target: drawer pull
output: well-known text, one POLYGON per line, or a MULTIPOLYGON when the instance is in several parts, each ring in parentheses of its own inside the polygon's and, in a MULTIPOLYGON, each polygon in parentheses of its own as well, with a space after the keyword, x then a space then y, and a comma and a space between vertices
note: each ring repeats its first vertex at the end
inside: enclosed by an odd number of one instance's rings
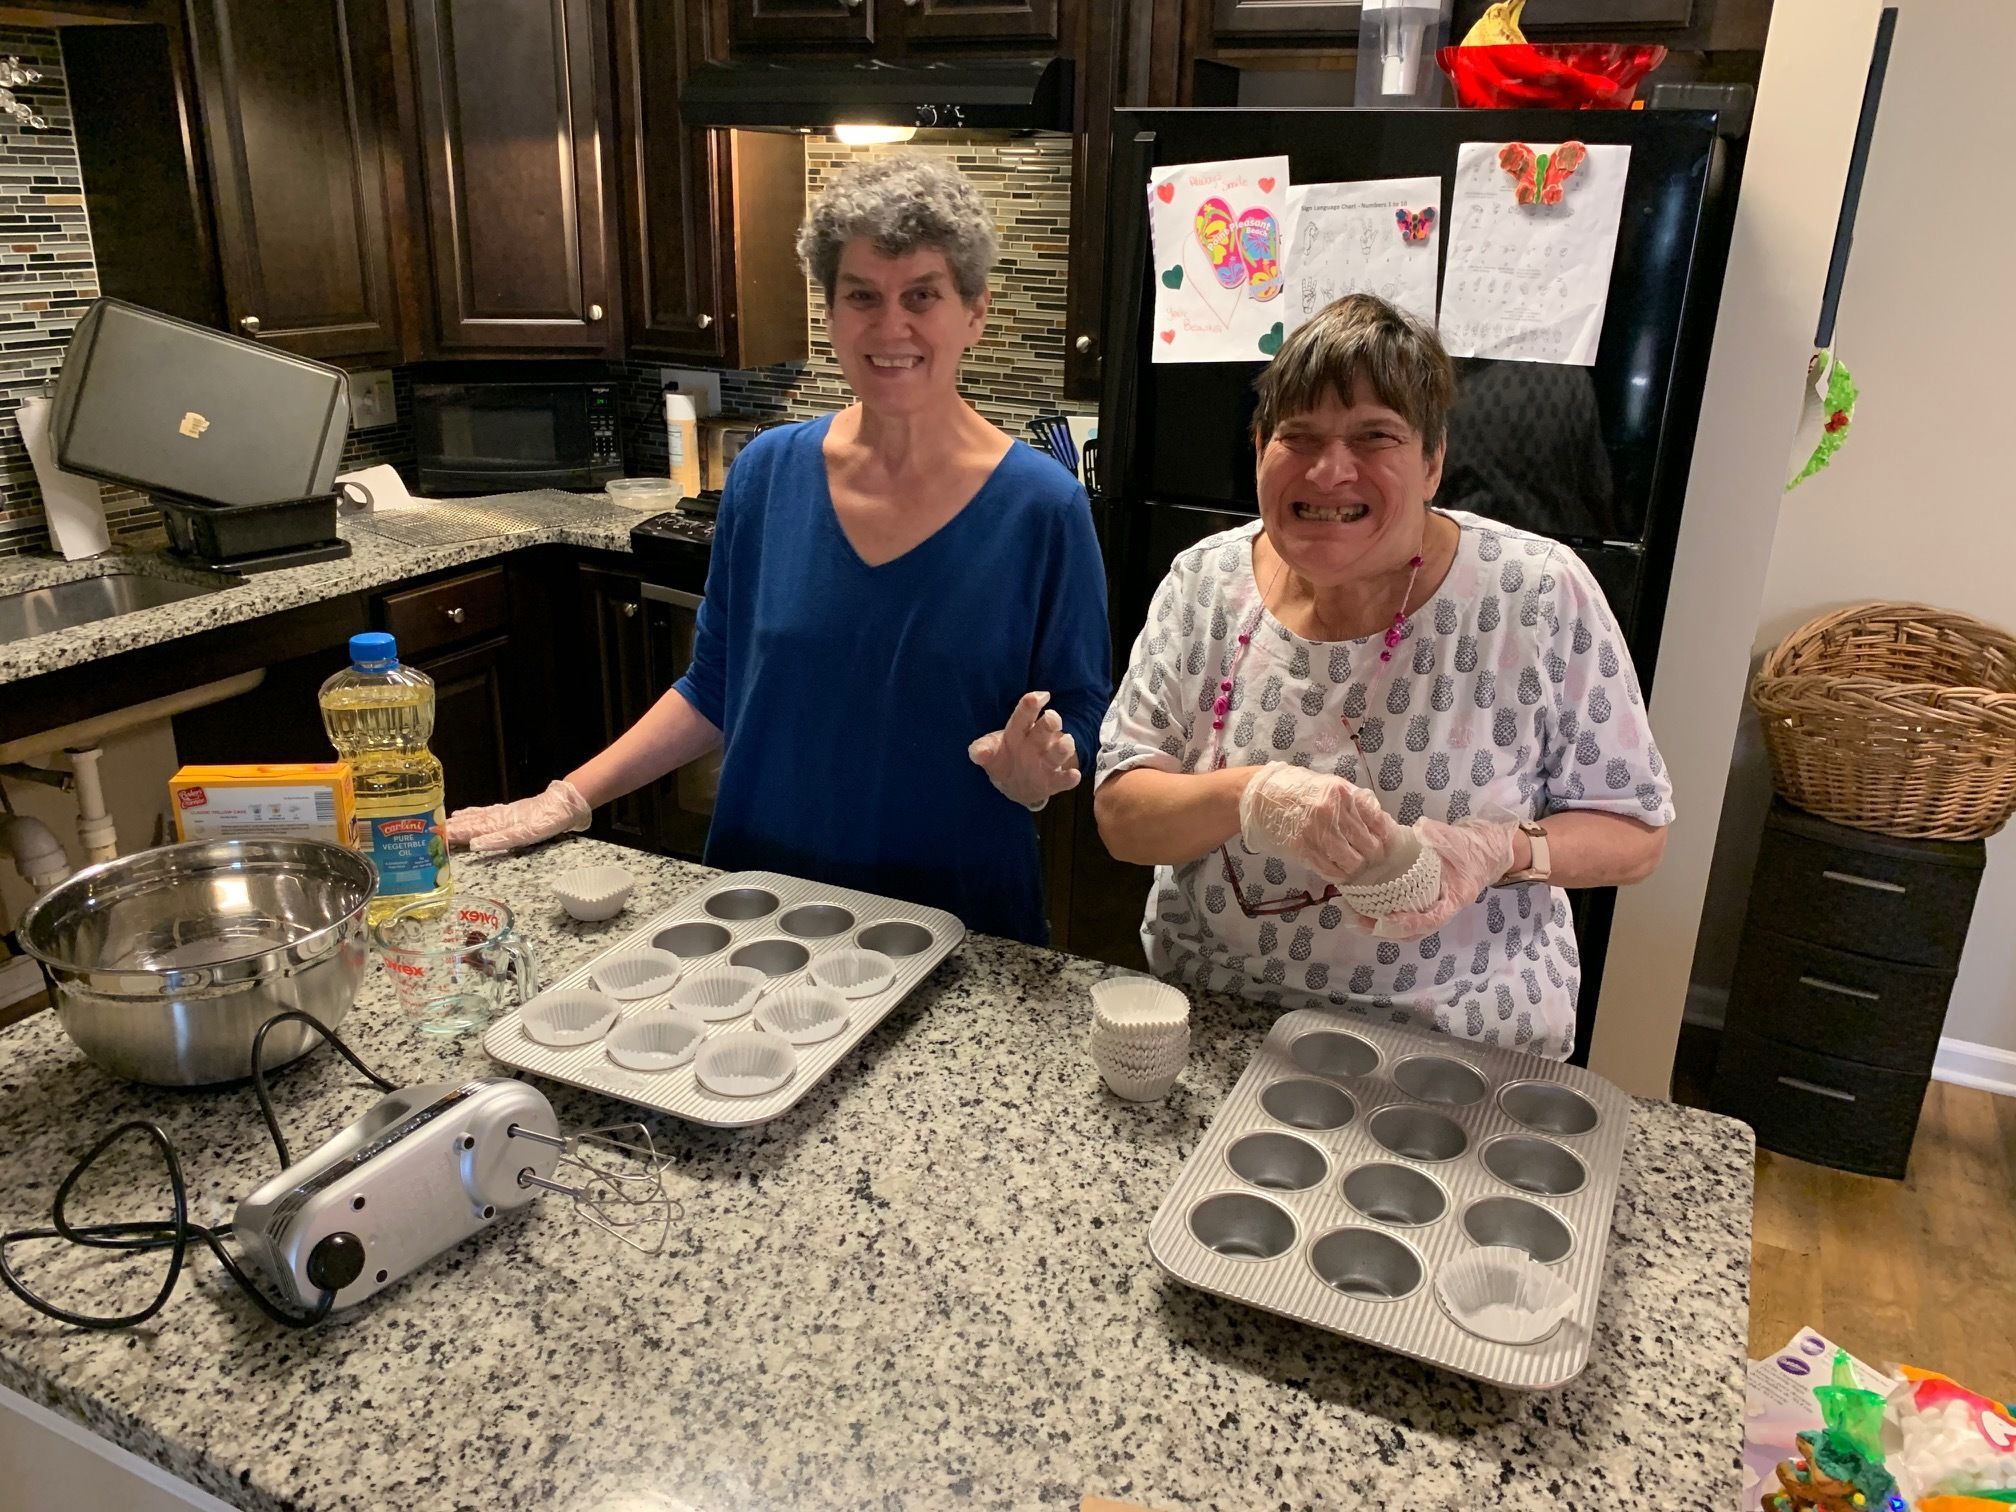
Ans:
POLYGON ((458 625, 463 623, 466 617, 466 611, 460 606, 445 608, 443 612, 450 622, 458 625))
POLYGON ((621 605, 621 613, 626 618, 633 618, 639 613, 639 605, 634 602, 626 602, 621 605))
POLYGON ((1851 1103, 1857 1100, 1854 1094, 1837 1089, 1824 1086, 1790 1076, 1780 1076, 1775 1079, 1780 1084, 1796 1090, 1812 1093, 1837 1100, 1851 1103))
POLYGON ((1802 976, 1798 979, 1800 985, 1820 991, 1871 1002, 1880 1001, 1880 994, 1876 992, 1847 986, 1811 976, 1802 976))
POLYGON ((1824 870, 1821 875, 1826 879, 1845 884, 1897 895, 1904 895, 1907 891, 1906 886, 1892 882, 1833 870, 1824 870))

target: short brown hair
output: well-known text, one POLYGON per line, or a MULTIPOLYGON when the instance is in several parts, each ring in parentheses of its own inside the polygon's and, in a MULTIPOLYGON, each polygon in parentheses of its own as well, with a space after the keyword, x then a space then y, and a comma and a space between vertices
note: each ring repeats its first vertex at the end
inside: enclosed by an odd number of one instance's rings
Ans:
POLYGON ((1263 449, 1282 420, 1314 409, 1332 392, 1347 404, 1363 391, 1401 415, 1421 436, 1424 453, 1433 454, 1443 443, 1454 390, 1453 367, 1435 331, 1420 319, 1371 294, 1351 294, 1330 303, 1292 333, 1256 384, 1259 400, 1254 422, 1256 446, 1263 449))

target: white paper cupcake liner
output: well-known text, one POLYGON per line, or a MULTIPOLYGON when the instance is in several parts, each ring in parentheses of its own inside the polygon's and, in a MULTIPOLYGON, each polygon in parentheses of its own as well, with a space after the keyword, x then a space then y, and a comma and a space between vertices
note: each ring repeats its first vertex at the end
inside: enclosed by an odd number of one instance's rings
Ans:
POLYGON ((1094 984, 1091 991, 1096 1021, 1120 1032, 1139 1030, 1162 1032, 1187 1024, 1190 1006, 1187 996, 1177 987, 1151 977, 1130 975, 1112 977, 1094 984))
POLYGON ((775 1033, 794 1045, 814 1044, 829 1039, 840 1032, 848 1022, 847 1000, 838 991, 810 984, 802 984, 785 988, 757 1006, 755 1019, 762 1029, 775 1033))
POLYGON ((723 1021, 737 1018, 748 1012, 770 980, 761 972, 748 967, 722 966, 695 973, 682 979, 671 993, 670 1004, 673 1009, 691 1013, 707 1021, 723 1021))
POLYGON ((895 964, 892 958, 879 952, 855 948, 844 948, 815 958, 810 969, 811 979, 818 985, 833 989, 851 1000, 868 997, 888 987, 895 978, 895 964))
POLYGON ((573 869, 550 883, 552 894, 569 915, 583 922, 599 922, 615 916, 625 907, 635 885, 635 879, 623 868, 612 864, 573 869))
POLYGON ((1467 1331, 1495 1342, 1516 1345, 1534 1343, 1549 1335, 1576 1310, 1578 1295, 1553 1270, 1532 1258, 1525 1250, 1510 1246, 1481 1247, 1444 1265, 1436 1272, 1434 1288, 1438 1301, 1451 1318, 1467 1331))
POLYGON ((682 969, 681 960, 671 952, 651 947, 644 947, 605 959, 592 970, 591 979, 597 988, 613 997, 630 1001, 656 996, 670 990, 679 979, 682 969))
POLYGON ((1406 872, 1389 881, 1362 887, 1340 886, 1339 899, 1360 914, 1375 918, 1397 912, 1412 912, 1430 907, 1440 893, 1442 872, 1439 854, 1424 845, 1406 872))
POLYGON ((1095 1066, 1114 1094, 1133 1101, 1156 1100, 1166 1095, 1186 1063, 1190 1037, 1186 1025, 1174 1036, 1147 1043, 1132 1037, 1111 1035, 1095 1025, 1088 1042, 1095 1066))
POLYGON ((695 1073, 701 1086, 718 1095, 732 1097, 756 1096, 776 1090, 788 1081, 796 1068, 796 1051, 779 1035, 757 1031, 730 1033, 706 1042, 696 1058, 695 1073))
POLYGON ((707 1024, 682 1013, 661 1009, 648 1011, 622 1021, 609 1031, 605 1045, 609 1058, 627 1069, 651 1072, 675 1069, 693 1059, 707 1032, 707 1024))
POLYGON ((521 1011, 521 1018, 526 1034, 539 1043, 555 1047, 566 1047, 588 1043, 602 1037, 621 1011, 619 1003, 603 993, 586 989, 568 989, 543 992, 525 1004, 521 1011))

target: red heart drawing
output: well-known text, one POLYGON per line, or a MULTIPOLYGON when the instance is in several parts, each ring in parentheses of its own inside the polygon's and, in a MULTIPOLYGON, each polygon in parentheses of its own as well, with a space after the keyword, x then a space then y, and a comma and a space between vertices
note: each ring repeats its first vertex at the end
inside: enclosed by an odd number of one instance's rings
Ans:
POLYGON ((1155 192, 1157 196, 1163 203, 1167 204, 1173 202, 1174 190, 1173 184, 1165 183, 1157 186, 1155 192))
POLYGON ((1175 329, 1168 329, 1160 332, 1159 335, 1164 342, 1173 344, 1176 334, 1175 329))
POLYGON ((1275 179, 1271 177, 1264 177, 1257 180, 1258 186, 1263 193, 1270 192, 1275 188, 1275 179))

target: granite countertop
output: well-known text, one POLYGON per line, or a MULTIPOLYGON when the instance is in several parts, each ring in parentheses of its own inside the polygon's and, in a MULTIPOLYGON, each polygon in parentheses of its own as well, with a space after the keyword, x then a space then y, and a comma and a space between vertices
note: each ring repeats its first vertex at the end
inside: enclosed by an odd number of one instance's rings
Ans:
MULTIPOLYGON (((450 545, 415 546, 396 541, 349 516, 339 520, 339 532, 353 547, 348 558, 248 575, 217 591, 16 641, 0 642, 0 685, 124 652, 544 544, 561 544, 628 552, 631 527, 644 515, 610 504, 602 494, 538 490, 478 498, 418 502, 410 509, 450 515, 471 504, 506 513, 517 528, 450 545)), ((98 557, 74 563, 47 556, 0 557, 0 595, 81 579, 123 572, 197 582, 217 579, 154 548, 119 547, 98 557)))
MULTIPOLYGON (((0 1381, 238 1507, 266 1509, 752 1509, 1076 1505, 1089 1492, 1163 1508, 1728 1508, 1739 1492, 1752 1173, 1749 1129, 1727 1119, 1652 1101, 1637 1102, 1589 1369, 1555 1393, 1508 1393, 1180 1286, 1159 1274, 1145 1248, 1150 1216, 1265 1032, 1268 1016, 1229 998, 1196 1001, 1189 1068, 1166 1102, 1133 1106, 1106 1093, 1082 1045, 1088 989, 1108 968, 1060 954, 974 936, 790 1113, 741 1133, 659 1122, 685 1216, 666 1255, 648 1260, 577 1221, 552 1197, 311 1332, 289 1333, 265 1322, 199 1250, 168 1309, 142 1332, 116 1337, 68 1331, 0 1294, 0 1381)), ((98 1073, 42 1013, 0 1039, 0 1224, 43 1222, 55 1184, 101 1130, 126 1117, 156 1118, 181 1150, 199 1218, 217 1223, 275 1167, 249 1091, 147 1092, 98 1073)), ((460 884, 511 902, 554 979, 704 879, 702 869, 576 838, 517 859, 464 862, 460 884), (566 922, 542 886, 567 866, 619 860, 641 878, 628 912, 601 926, 566 922)), ((343 1028, 366 1062, 400 1083, 429 1083, 486 1069, 475 1039, 428 1040, 406 1028, 374 976, 343 1028)), ((277 1079, 275 1103, 297 1151, 329 1138, 376 1099, 335 1056, 322 1052, 277 1079)), ((160 1169, 122 1150, 81 1216, 103 1218, 163 1189, 160 1169)), ((624 1118, 620 1105, 547 1084, 563 1128, 624 1118)), ((45 1285, 99 1263, 44 1254, 26 1268, 45 1285)), ((100 1311, 118 1300, 102 1282, 74 1299, 100 1311)))

